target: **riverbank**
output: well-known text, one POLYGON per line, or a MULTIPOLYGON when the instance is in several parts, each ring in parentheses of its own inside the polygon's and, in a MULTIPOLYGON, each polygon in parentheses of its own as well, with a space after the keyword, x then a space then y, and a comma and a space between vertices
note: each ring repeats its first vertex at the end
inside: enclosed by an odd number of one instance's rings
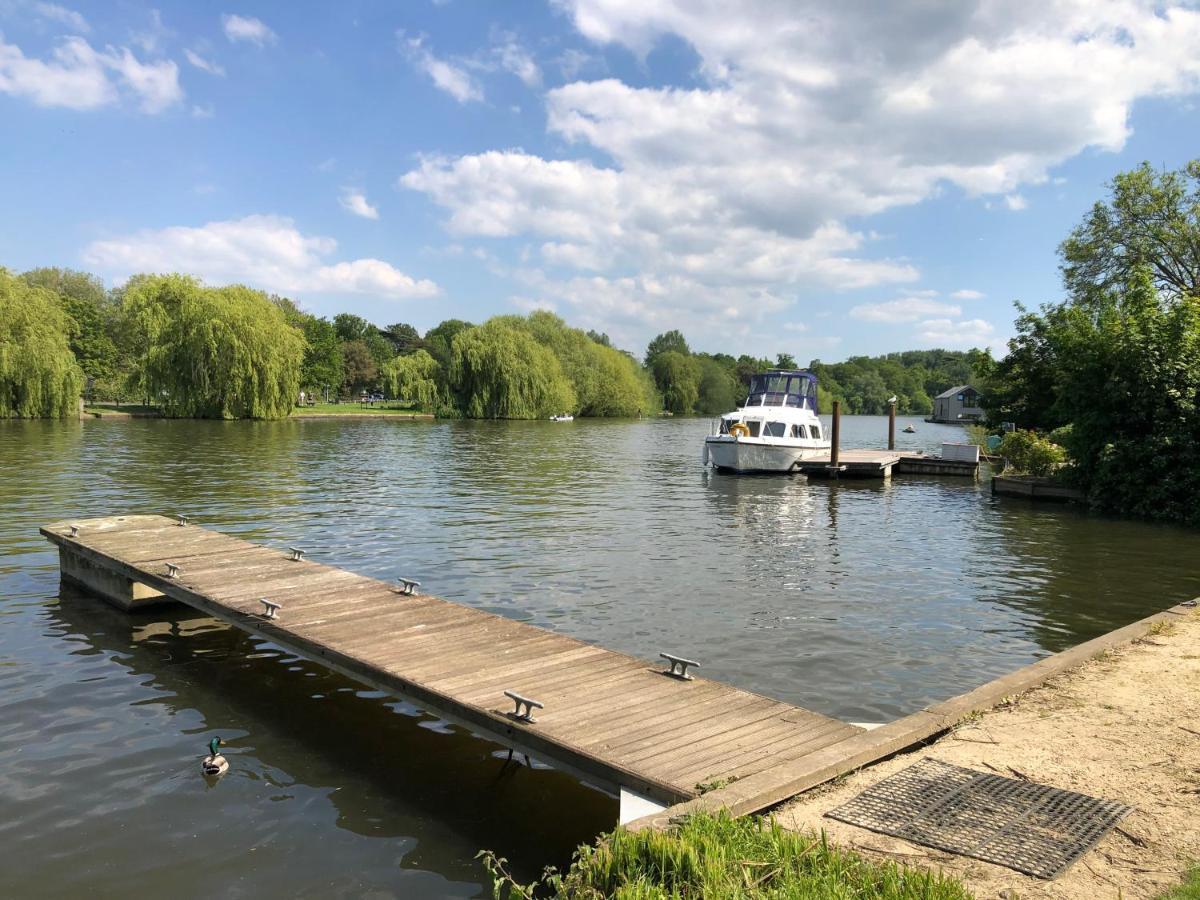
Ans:
POLYGON ((977 897, 1053 898, 1057 900, 1089 900, 1100 897, 1152 898, 1177 885, 1200 857, 1200 694, 1200 612, 1155 629, 1132 645, 1105 653, 961 725, 940 740, 916 752, 903 754, 789 802, 776 813, 780 823, 793 830, 825 829, 832 841, 874 859, 918 864, 960 878, 977 897), (1074 866, 1052 883, 1028 877, 1001 867, 923 847, 823 817, 829 812, 890 775, 928 758, 1116 800, 1135 806, 1135 811, 1074 866))
MULTIPOLYGON (((383 406, 363 406, 357 403, 319 404, 312 407, 299 407, 293 410, 289 418, 338 418, 342 419, 375 418, 396 418, 408 420, 431 420, 435 418, 434 414, 421 412, 406 408, 383 406)), ((80 418, 85 419, 163 418, 157 407, 137 405, 94 404, 82 408, 80 418)))

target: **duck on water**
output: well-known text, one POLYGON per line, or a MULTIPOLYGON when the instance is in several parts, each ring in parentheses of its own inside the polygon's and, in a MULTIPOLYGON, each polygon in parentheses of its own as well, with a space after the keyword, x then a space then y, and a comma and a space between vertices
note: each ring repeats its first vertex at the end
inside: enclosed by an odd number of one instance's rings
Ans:
POLYGON ((817 414, 817 376, 807 370, 773 369, 752 377, 749 394, 742 406, 714 421, 710 435, 705 438, 704 461, 721 471, 742 472, 794 472, 802 460, 827 457, 831 447, 817 414))

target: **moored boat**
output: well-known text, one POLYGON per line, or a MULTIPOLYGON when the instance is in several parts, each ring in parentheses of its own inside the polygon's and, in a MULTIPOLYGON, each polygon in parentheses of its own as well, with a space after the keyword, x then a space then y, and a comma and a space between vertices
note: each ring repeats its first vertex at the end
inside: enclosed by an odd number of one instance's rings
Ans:
POLYGON ((752 377, 749 394, 742 407, 715 420, 710 435, 705 439, 704 461, 722 471, 741 472, 794 472, 802 460, 827 457, 831 446, 824 434, 817 412, 817 376, 806 370, 774 369, 752 377))

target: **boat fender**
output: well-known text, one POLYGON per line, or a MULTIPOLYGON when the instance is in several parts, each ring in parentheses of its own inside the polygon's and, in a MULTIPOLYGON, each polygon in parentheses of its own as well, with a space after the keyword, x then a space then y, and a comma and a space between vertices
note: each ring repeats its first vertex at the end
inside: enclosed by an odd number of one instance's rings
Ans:
POLYGON ((747 437, 751 434, 748 426, 743 423, 739 422, 730 426, 728 430, 729 434, 736 437, 747 437))

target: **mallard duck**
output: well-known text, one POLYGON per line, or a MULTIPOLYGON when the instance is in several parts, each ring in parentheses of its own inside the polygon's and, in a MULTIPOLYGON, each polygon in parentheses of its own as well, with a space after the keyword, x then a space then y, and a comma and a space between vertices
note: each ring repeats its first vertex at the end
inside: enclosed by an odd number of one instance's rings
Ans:
POLYGON ((220 747, 224 743, 220 737, 214 737, 209 744, 210 753, 202 761, 202 773, 207 776, 221 776, 229 769, 228 761, 218 752, 220 747))

